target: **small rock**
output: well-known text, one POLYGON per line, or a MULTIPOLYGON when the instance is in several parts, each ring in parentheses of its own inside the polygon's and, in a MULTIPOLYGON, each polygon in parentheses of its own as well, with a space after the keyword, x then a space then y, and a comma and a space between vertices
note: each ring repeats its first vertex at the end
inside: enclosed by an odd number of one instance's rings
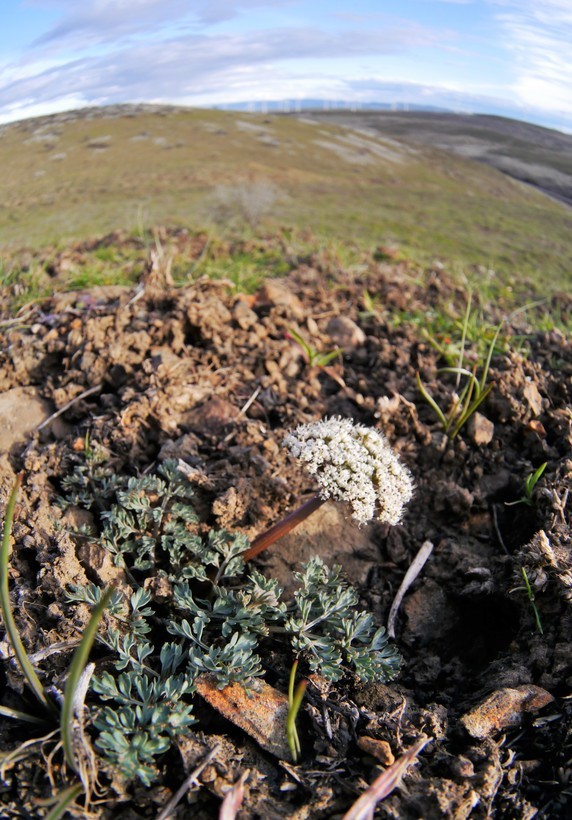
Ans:
POLYGON ((231 486, 227 490, 224 494, 213 501, 212 508, 213 513, 217 518, 220 526, 224 528, 230 527, 243 517, 247 507, 247 497, 245 492, 239 493, 236 488, 231 486))
POLYGON ((357 739, 357 744, 361 750, 374 757, 384 766, 392 765, 395 761, 390 745, 387 741, 377 739, 367 736, 362 736, 357 739))
POLYGON ((213 398, 209 399, 199 406, 186 413, 181 420, 182 425, 200 433, 204 433, 215 436, 219 436, 225 433, 232 424, 236 421, 238 414, 237 408, 225 399, 214 396, 213 398))
POLYGON ((526 400, 533 415, 538 416, 542 411, 542 398, 535 383, 531 381, 526 384, 523 392, 525 400, 526 400))
POLYGON ((540 439, 546 439, 547 435, 546 430, 541 422, 536 419, 532 419, 526 426, 524 430, 525 434, 532 434, 537 435, 540 439))
POLYGON ((165 576, 147 577, 144 582, 144 589, 150 593, 152 597, 152 599, 158 603, 164 603, 172 598, 173 588, 171 581, 165 576))
POLYGON ((23 441, 41 423, 50 415, 51 409, 49 403, 40 396, 36 389, 29 387, 15 387, 0 395, 0 453, 9 452, 13 445, 23 441))
POLYGON ((462 724, 472 737, 481 739, 503 730, 519 726, 523 720, 523 713, 537 711, 554 700, 553 696, 548 692, 540 687, 530 684, 526 684, 517 687, 500 689, 493 692, 480 704, 459 719, 462 724))
POLYGON ((403 635, 403 641, 420 646, 426 646, 435 640, 444 639, 446 635, 455 624, 456 620, 455 614, 449 603, 443 587, 431 579, 427 579, 404 599, 402 610, 407 620, 403 635))
POLYGON ((233 308, 233 316, 239 327, 244 330, 247 330, 257 324, 259 320, 257 314, 240 298, 235 304, 233 308))
POLYGON ((263 749, 280 759, 291 760, 291 755, 286 736, 286 720, 289 708, 287 696, 262 681, 257 680, 247 689, 235 682, 221 690, 217 686, 215 676, 201 675, 196 682, 196 690, 208 704, 254 739, 263 749))
POLYGON ((303 318, 305 313, 303 305, 299 298, 283 282, 276 280, 267 280, 261 287, 256 294, 255 299, 256 305, 263 307, 278 307, 283 308, 285 312, 296 318, 303 318))
POLYGON ((343 316, 331 318, 327 326, 326 331, 334 343, 339 347, 345 349, 358 347, 364 344, 366 340, 366 336, 362 329, 351 319, 343 316))
POLYGON ((476 412, 472 416, 469 421, 467 427, 468 433, 473 443, 479 446, 483 446, 488 444, 492 441, 494 434, 494 424, 480 413, 476 412))

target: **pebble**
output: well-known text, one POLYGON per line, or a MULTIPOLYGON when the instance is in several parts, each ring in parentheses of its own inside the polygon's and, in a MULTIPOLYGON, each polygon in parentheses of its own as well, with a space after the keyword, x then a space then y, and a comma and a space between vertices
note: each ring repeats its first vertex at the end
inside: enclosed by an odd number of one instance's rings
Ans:
POLYGON ((492 441, 494 434, 494 423, 481 414, 476 411, 470 419, 467 426, 468 433, 473 443, 479 446, 483 446, 488 444, 492 441))
POLYGON ((489 695, 477 706, 459 718, 461 723, 472 737, 482 739, 490 736, 497 732, 519 726, 525 713, 537 711, 554 700, 553 696, 543 688, 530 684, 526 684, 512 688, 505 688, 496 690, 489 695))
POLYGON ((295 318, 303 318, 306 312, 302 303, 298 297, 282 282, 275 280, 267 280, 258 291, 255 296, 255 303, 259 306, 275 306, 281 308, 295 318))
POLYGON ((540 415, 542 411, 542 398, 538 389, 534 382, 530 381, 524 386, 524 397, 528 404, 531 411, 534 416, 540 415))
POLYGON ((216 436, 221 435, 236 421, 238 414, 237 408, 229 402, 222 398, 215 396, 206 401, 198 407, 194 408, 184 415, 183 423, 192 430, 216 436))
POLYGON ((480 413, 473 413, 467 424, 467 431, 473 443, 481 447, 486 444, 490 444, 495 433, 495 425, 480 413))
POLYGON ((357 744, 361 750, 374 757, 384 766, 389 766, 396 762, 388 741, 376 739, 365 735, 357 738, 357 744))
POLYGON ((365 344, 366 336, 364 332, 350 317, 338 316, 329 320, 326 331, 334 343, 339 347, 345 349, 358 347, 365 344))
POLYGON ((240 329, 247 330, 256 325, 259 321, 256 313, 242 300, 238 300, 233 307, 233 316, 240 329))

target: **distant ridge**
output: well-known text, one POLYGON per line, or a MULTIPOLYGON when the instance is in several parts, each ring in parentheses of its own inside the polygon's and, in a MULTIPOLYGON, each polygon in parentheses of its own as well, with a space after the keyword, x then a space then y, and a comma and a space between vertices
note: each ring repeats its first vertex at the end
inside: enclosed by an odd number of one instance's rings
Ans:
POLYGON ((98 108, 93 107, 17 121, 0 128, 0 166, 6 170, 0 179, 0 252, 56 244, 124 229, 141 236, 154 225, 232 229, 251 217, 238 195, 260 210, 260 191, 264 207, 256 218, 263 230, 302 229, 324 237, 349 237, 354 243, 398 246, 403 254, 424 263, 441 257, 469 269, 487 264, 494 275, 525 282, 527 276, 542 276, 543 288, 569 287, 572 210, 509 178, 516 177, 564 198, 572 191, 572 136, 507 119, 438 112, 371 110, 354 112, 346 110, 254 113, 151 104, 124 104, 98 108))
POLYGON ((486 164, 514 179, 532 186, 543 193, 567 205, 572 206, 572 136, 547 127, 496 115, 456 113, 455 112, 422 110, 398 111, 366 109, 359 111, 313 109, 312 116, 318 121, 353 128, 367 128, 380 137, 391 137, 411 144, 443 150, 460 157, 486 164))
POLYGON ((416 111, 444 113, 452 113, 452 109, 435 106, 414 104, 406 102, 387 103, 379 102, 373 102, 361 103, 336 99, 307 98, 301 99, 289 99, 262 101, 244 101, 213 106, 221 110, 238 111, 256 113, 285 113, 317 110, 322 111, 340 110, 355 111, 416 111))

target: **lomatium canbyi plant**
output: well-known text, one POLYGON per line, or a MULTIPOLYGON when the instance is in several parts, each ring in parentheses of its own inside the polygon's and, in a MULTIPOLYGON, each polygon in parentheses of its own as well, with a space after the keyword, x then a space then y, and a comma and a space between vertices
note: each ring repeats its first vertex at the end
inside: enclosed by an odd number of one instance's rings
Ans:
POLYGON ((347 419, 332 418, 299 427, 285 438, 285 446, 304 463, 320 488, 317 495, 249 545, 244 534, 204 528, 194 508, 194 491, 179 463, 165 460, 154 473, 131 477, 113 472, 105 450, 74 454, 63 484, 63 506, 75 505, 94 510, 93 523, 73 534, 78 539, 99 543, 125 572, 121 588, 105 592, 95 584, 68 589, 68 601, 85 604, 97 613, 106 610, 97 640, 108 651, 91 680, 90 711, 99 765, 149 787, 157 778, 166 756, 180 735, 196 723, 192 700, 196 682, 203 674, 213 678, 220 689, 233 682, 252 687, 265 672, 263 657, 269 646, 277 647, 308 669, 334 684, 351 671, 363 680, 387 682, 398 674, 400 654, 389 642, 385 629, 376 627, 372 613, 359 610, 359 596, 344 578, 340 566, 329 568, 316 556, 295 573, 296 589, 287 596, 278 584, 244 562, 281 537, 328 499, 346 502, 359 525, 375 517, 395 525, 412 495, 412 478, 381 434, 347 419), (153 596, 153 584, 160 584, 161 597, 153 596))
POLYGON ((411 475, 380 432, 346 419, 334 417, 300 426, 285 438, 284 443, 293 455, 301 461, 318 483, 320 490, 302 506, 255 539, 244 555, 245 561, 254 557, 299 524, 329 499, 347 502, 351 508, 353 518, 361 525, 375 518, 392 525, 399 523, 405 507, 413 495, 413 483, 411 475))

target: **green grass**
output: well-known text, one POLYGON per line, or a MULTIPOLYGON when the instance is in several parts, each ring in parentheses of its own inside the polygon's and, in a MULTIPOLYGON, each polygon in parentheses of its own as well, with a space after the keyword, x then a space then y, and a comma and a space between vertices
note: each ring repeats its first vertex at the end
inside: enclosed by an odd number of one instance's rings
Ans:
MULTIPOLYGON (((490 168, 422 146, 396 160, 378 155, 385 150, 395 151, 395 145, 367 137, 357 150, 344 141, 349 132, 334 124, 312 124, 292 118, 214 111, 173 109, 164 114, 141 112, 134 115, 62 122, 48 118, 17 123, 0 131, 0 165, 5 169, 0 184, 0 238, 5 245, 4 258, 17 247, 39 248, 49 243, 61 246, 73 240, 121 229, 143 236, 153 224, 182 225, 193 229, 214 223, 214 197, 217 186, 267 181, 282 193, 257 231, 275 230, 283 225, 312 232, 327 242, 344 240, 363 246, 397 243, 406 255, 424 265, 439 257, 464 267, 480 264, 494 269, 499 280, 531 280, 543 292, 566 288, 570 285, 569 248, 572 211, 490 168)), ((95 264, 116 264, 112 248, 98 248, 93 270, 78 281, 78 287, 93 281, 112 285, 113 277, 95 264)), ((244 267, 226 273, 239 287, 254 288, 262 262, 246 260, 244 267)), ((271 270, 280 273, 280 266, 271 259, 271 270)), ((228 226, 222 223, 216 227, 223 236, 228 226)))

